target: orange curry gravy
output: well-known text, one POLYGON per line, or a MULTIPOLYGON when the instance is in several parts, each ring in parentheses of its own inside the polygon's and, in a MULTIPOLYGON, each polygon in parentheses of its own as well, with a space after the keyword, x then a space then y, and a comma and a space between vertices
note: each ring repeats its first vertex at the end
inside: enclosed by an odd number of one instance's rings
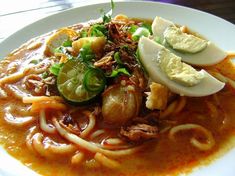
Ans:
MULTIPOLYGON (((117 159, 121 164, 120 168, 116 169, 109 169, 100 165, 93 159, 79 166, 75 166, 71 164, 71 155, 54 155, 49 159, 39 155, 29 150, 26 145, 26 136, 31 128, 35 126, 39 127, 38 120, 27 126, 22 127, 10 125, 4 120, 5 110, 9 105, 14 105, 18 111, 28 105, 22 104, 22 100, 15 98, 11 98, 10 91, 7 99, 1 99, 0 104, 1 108, 0 113, 0 142, 7 152, 19 160, 24 164, 38 173, 44 175, 72 175, 119 175, 135 176, 160 175, 176 175, 183 172, 189 173, 193 167, 197 166, 203 163, 209 163, 213 158, 212 156, 220 151, 227 146, 229 139, 231 139, 235 133, 235 95, 226 87, 215 95, 199 98, 187 98, 187 102, 182 112, 171 116, 168 120, 175 126, 179 124, 192 123, 201 125, 211 131, 215 140, 215 145, 210 151, 201 151, 191 145, 189 141, 194 134, 193 131, 185 131, 177 133, 175 141, 169 140, 167 132, 160 133, 157 139, 148 141, 143 149, 134 154, 123 157, 117 159), (215 106, 218 111, 214 112, 211 106, 215 106)), ((6 60, 12 61, 10 63, 6 62, 2 64, 1 73, 6 72, 8 65, 14 62, 18 64, 20 69, 27 65, 27 59, 32 53, 35 57, 43 51, 43 46, 33 50, 27 50, 27 44, 19 50, 11 54, 6 60), (24 62, 22 63, 22 58, 24 62)), ((51 135, 45 134, 61 143, 66 142, 57 134, 51 135)), ((37 38, 36 43, 45 39, 37 38)), ((13 114, 17 117, 17 111, 13 114)), ((15 85, 20 84, 15 82, 15 85)))

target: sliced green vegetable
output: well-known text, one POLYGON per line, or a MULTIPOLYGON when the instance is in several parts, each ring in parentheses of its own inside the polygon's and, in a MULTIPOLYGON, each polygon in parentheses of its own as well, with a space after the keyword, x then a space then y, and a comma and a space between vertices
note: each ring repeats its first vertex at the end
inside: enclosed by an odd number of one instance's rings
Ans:
POLYGON ((144 72, 148 74, 147 70, 146 70, 141 62, 140 53, 139 54, 139 49, 137 48, 135 55, 134 55, 138 63, 141 67, 141 68, 144 72))
POLYGON ((81 38, 88 37, 88 32, 84 30, 83 29, 80 33, 80 36, 81 38))
MULTIPOLYGON (((73 58, 73 56, 68 53, 67 54, 67 50, 66 47, 62 45, 62 46, 59 47, 54 50, 54 53, 61 53, 66 55, 69 60, 73 58)), ((67 44, 68 44, 68 43, 67 42, 67 44)), ((65 43, 65 45, 66 45, 66 44, 65 43)))
POLYGON ((126 50, 129 50, 129 46, 127 45, 123 45, 119 48, 126 50))
POLYGON ((142 35, 143 36, 147 37, 151 34, 150 33, 148 29, 143 27, 139 27, 132 35, 132 39, 135 41, 138 41, 142 35))
POLYGON ((130 74, 127 70, 126 68, 117 68, 119 69, 112 70, 112 72, 110 76, 108 77, 116 77, 120 74, 122 74, 130 76, 130 74))
POLYGON ((119 64, 123 64, 122 60, 121 62, 120 53, 119 52, 115 52, 114 56, 114 60, 119 64))
POLYGON ((54 49, 54 53, 61 53, 65 54, 67 50, 66 49, 64 46, 59 46, 61 47, 58 47, 54 49))
POLYGON ((106 14, 102 8, 101 11, 100 11, 102 15, 103 23, 105 24, 111 21, 111 17, 114 9, 115 8, 115 4, 114 4, 113 0, 111 0, 111 10, 107 13, 106 14))
POLYGON ((83 81, 83 84, 86 90, 92 92, 97 92, 97 93, 101 92, 104 88, 106 84, 106 82, 104 74, 102 71, 102 70, 94 68, 90 68, 85 74, 83 81))
POLYGON ((63 65, 63 64, 56 63, 52 65, 49 69, 50 72, 56 76, 58 76, 59 72, 63 65))
POLYGON ((85 44, 84 44, 82 48, 80 50, 78 58, 82 60, 80 61, 87 62, 88 62, 95 58, 95 54, 93 52, 91 48, 91 44, 89 43, 85 44))
POLYGON ((152 36, 153 33, 152 32, 152 24, 148 23, 144 23, 140 26, 145 28, 148 29, 148 30, 152 36))
POLYGON ((104 25, 96 24, 92 26, 91 29, 91 36, 94 37, 98 37, 107 36, 108 32, 105 26, 104 25))
POLYGON ((31 64, 38 64, 39 62, 40 61, 35 59, 33 60, 32 60, 28 63, 31 64))
POLYGON ((48 72, 44 72, 43 74, 42 72, 42 77, 43 79, 47 78, 48 74, 48 72))
POLYGON ((72 45, 72 41, 70 40, 65 41, 62 45, 62 46, 67 47, 71 47, 72 45))
POLYGON ((103 82, 99 80, 100 76, 99 74, 96 74, 88 72, 89 68, 85 63, 78 59, 71 59, 62 66, 64 67, 61 68, 57 78, 57 87, 60 93, 67 101, 80 104, 83 104, 88 102, 97 96, 102 90, 100 87, 103 86, 103 82), (97 78, 90 80, 88 80, 92 75, 96 77, 98 77, 97 78), (97 91, 88 91, 87 88, 88 86, 90 90, 97 90, 97 91), (85 81, 87 83, 85 83, 87 87, 83 86, 85 81), (98 87, 99 87, 99 91, 98 91, 98 87))
POLYGON ((132 34, 140 27, 136 25, 131 25, 129 29, 129 32, 132 34))

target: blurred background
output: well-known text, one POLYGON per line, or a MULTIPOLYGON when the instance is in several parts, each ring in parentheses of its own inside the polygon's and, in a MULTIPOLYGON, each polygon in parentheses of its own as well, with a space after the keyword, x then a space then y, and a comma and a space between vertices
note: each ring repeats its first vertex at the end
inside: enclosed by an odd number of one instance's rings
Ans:
MULTIPOLYGON (((0 3, 0 42, 5 38, 16 31, 25 26, 37 20, 52 14, 68 9, 89 4, 105 2, 109 2, 109 0, 19 0, 2 0, 0 3)), ((181 5, 201 10, 216 15, 225 19, 235 24, 235 0, 160 0, 156 1, 181 5)), ((151 1, 155 0, 150 0, 151 1)))

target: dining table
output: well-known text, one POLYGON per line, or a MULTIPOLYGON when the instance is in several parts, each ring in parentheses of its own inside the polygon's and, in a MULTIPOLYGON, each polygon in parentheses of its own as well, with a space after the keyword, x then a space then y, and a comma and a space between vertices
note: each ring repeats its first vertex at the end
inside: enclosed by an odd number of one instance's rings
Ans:
MULTIPOLYGON (((73 8, 90 4, 106 2, 110 2, 110 0, 19 0, 9 0, 5 1, 0 1, 0 43, 9 36, 15 32, 28 25, 38 20, 59 12, 73 8)), ((158 0, 154 2, 169 3, 184 6, 191 8, 197 9, 215 15, 224 19, 234 24, 235 24, 235 0, 158 0)))

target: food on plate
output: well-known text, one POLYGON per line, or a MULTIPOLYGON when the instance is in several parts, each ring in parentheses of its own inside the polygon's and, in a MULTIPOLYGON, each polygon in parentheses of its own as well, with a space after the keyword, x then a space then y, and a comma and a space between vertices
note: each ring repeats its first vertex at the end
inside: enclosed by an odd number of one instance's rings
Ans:
POLYGON ((160 17, 150 20, 132 18, 120 14, 111 19, 111 14, 103 14, 100 19, 77 24, 50 32, 29 41, 0 61, 0 136, 0 142, 6 151, 30 168, 43 175, 170 175, 189 172, 194 167, 218 153, 228 141, 234 133, 235 123, 234 113, 235 106, 234 102, 235 98, 234 92, 235 86, 234 77, 226 71, 227 67, 234 73, 235 69, 230 61, 234 56, 223 51, 206 39, 196 35, 188 29, 186 34, 182 27, 160 17))

